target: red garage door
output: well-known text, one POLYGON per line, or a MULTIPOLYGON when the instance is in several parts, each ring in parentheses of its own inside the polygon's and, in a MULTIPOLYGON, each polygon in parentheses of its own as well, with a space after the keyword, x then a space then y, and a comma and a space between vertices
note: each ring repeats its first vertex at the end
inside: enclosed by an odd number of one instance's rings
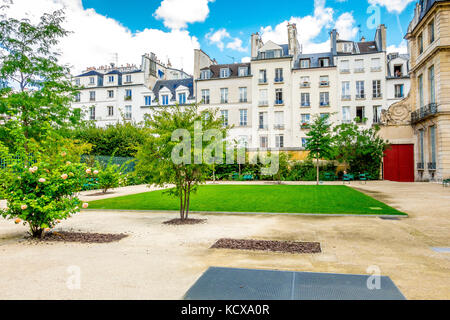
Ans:
POLYGON ((414 145, 408 145, 392 145, 390 149, 385 152, 384 165, 384 179, 387 180, 401 182, 414 182, 414 145))

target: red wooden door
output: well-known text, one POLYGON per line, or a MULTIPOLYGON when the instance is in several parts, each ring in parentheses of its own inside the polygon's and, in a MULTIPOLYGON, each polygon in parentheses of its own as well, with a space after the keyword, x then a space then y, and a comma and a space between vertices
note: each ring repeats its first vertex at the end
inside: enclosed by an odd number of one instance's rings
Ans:
POLYGON ((384 179, 387 180, 401 182, 414 182, 414 145, 410 144, 405 145, 391 145, 391 148, 385 151, 384 164, 384 179))

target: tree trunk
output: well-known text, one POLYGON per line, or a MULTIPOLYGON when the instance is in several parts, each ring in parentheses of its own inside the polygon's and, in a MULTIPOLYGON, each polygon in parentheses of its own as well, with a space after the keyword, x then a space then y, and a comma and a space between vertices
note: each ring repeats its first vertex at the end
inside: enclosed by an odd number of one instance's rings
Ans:
POLYGON ((44 229, 37 227, 31 227, 31 229, 32 237, 36 239, 41 239, 43 237, 44 233, 44 229))
POLYGON ((189 217, 190 200, 190 195, 191 191, 190 189, 190 185, 188 185, 187 198, 186 214, 185 215, 186 219, 190 218, 189 217))
POLYGON ((180 192, 180 219, 183 220, 184 218, 184 214, 183 199, 183 192, 180 192))
POLYGON ((320 183, 320 175, 319 162, 319 158, 317 158, 316 167, 317 165, 317 185, 321 184, 320 183))
POLYGON ((184 193, 184 206, 183 204, 184 210, 184 215, 182 219, 183 220, 187 219, 186 213, 187 203, 187 192, 185 188, 183 189, 184 193))

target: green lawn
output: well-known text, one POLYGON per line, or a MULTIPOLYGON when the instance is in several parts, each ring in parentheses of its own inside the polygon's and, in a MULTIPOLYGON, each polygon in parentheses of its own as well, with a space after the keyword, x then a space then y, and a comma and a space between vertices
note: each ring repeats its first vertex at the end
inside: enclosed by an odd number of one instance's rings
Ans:
MULTIPOLYGON (((407 215, 395 209, 347 186, 303 186, 271 185, 263 186, 209 185, 200 187, 198 193, 191 195, 190 211, 221 212, 251 212, 274 213, 307 213, 330 214, 366 214, 389 215, 407 215)), ((151 210, 174 211, 179 210, 179 200, 169 196, 162 191, 156 191, 145 193, 90 202, 90 209, 142 210, 151 210)))

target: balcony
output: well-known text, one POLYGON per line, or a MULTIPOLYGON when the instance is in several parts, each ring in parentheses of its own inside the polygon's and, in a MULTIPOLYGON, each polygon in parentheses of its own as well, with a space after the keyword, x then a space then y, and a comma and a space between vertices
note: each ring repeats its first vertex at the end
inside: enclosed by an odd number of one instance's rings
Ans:
POLYGON ((417 163, 417 169, 420 170, 424 170, 425 166, 424 163, 417 163))
POLYGON ((349 74, 350 73, 350 69, 340 69, 340 73, 343 74, 349 74))
POLYGON ((397 94, 396 92, 395 97, 397 99, 403 99, 404 98, 404 94, 397 94))
POLYGON ((279 78, 275 78, 274 82, 277 83, 283 83, 284 81, 283 77, 277 77, 279 78))
POLYGON ((438 113, 438 105, 435 103, 431 103, 415 111, 411 114, 411 120, 412 124, 415 124, 425 119, 438 113))
POLYGON ((274 130, 285 130, 285 125, 279 124, 275 125, 274 126, 274 130))
POLYGON ((436 162, 429 162, 427 166, 429 171, 436 171, 437 167, 437 166, 436 162))
POLYGON ((90 97, 89 101, 91 102, 95 102, 96 100, 96 98, 94 97, 90 97))
POLYGON ((260 130, 268 130, 268 125, 264 124, 260 124, 258 128, 260 130))
POLYGON ((373 99, 381 99, 382 98, 382 94, 380 93, 376 94, 373 94, 373 99))
POLYGON ((262 85, 268 84, 267 79, 259 79, 259 84, 262 85))
POLYGON ((343 119, 342 122, 342 124, 351 124, 352 122, 352 120, 348 119, 343 119))
POLYGON ((320 81, 319 86, 319 87, 323 88, 321 87, 328 87, 330 86, 330 82, 328 81, 320 81))
POLYGON ((351 95, 342 95, 341 98, 342 101, 350 101, 351 99, 351 95))
POLYGON ((126 101, 131 101, 132 100, 132 96, 125 96, 124 99, 126 101))
POLYGON ((268 105, 268 101, 266 100, 264 101, 259 101, 258 106, 261 107, 267 107, 268 105))
POLYGON ((380 67, 372 67, 371 70, 371 72, 378 72, 382 71, 382 68, 380 67))
POLYGON ((300 129, 303 130, 309 130, 310 128, 310 124, 306 122, 300 124, 300 129))
POLYGON ((366 98, 364 93, 359 93, 361 94, 357 94, 356 97, 357 100, 364 100, 366 98))
POLYGON ((246 98, 240 98, 239 101, 241 103, 247 103, 248 101, 248 99, 246 98))
POLYGON ((311 105, 309 101, 307 102, 303 102, 301 103, 301 107, 305 108, 309 108, 311 105))
POLYGON ((320 102, 320 107, 329 107, 330 105, 329 101, 322 101, 324 102, 320 102))
POLYGON ((310 88, 310 82, 303 82, 301 83, 300 84, 300 88, 310 88))
POLYGON ((365 68, 355 68, 354 71, 356 73, 364 73, 365 72, 365 68))
POLYGON ((275 105, 280 106, 280 105, 284 105, 284 100, 277 100, 279 99, 275 100, 275 105))

